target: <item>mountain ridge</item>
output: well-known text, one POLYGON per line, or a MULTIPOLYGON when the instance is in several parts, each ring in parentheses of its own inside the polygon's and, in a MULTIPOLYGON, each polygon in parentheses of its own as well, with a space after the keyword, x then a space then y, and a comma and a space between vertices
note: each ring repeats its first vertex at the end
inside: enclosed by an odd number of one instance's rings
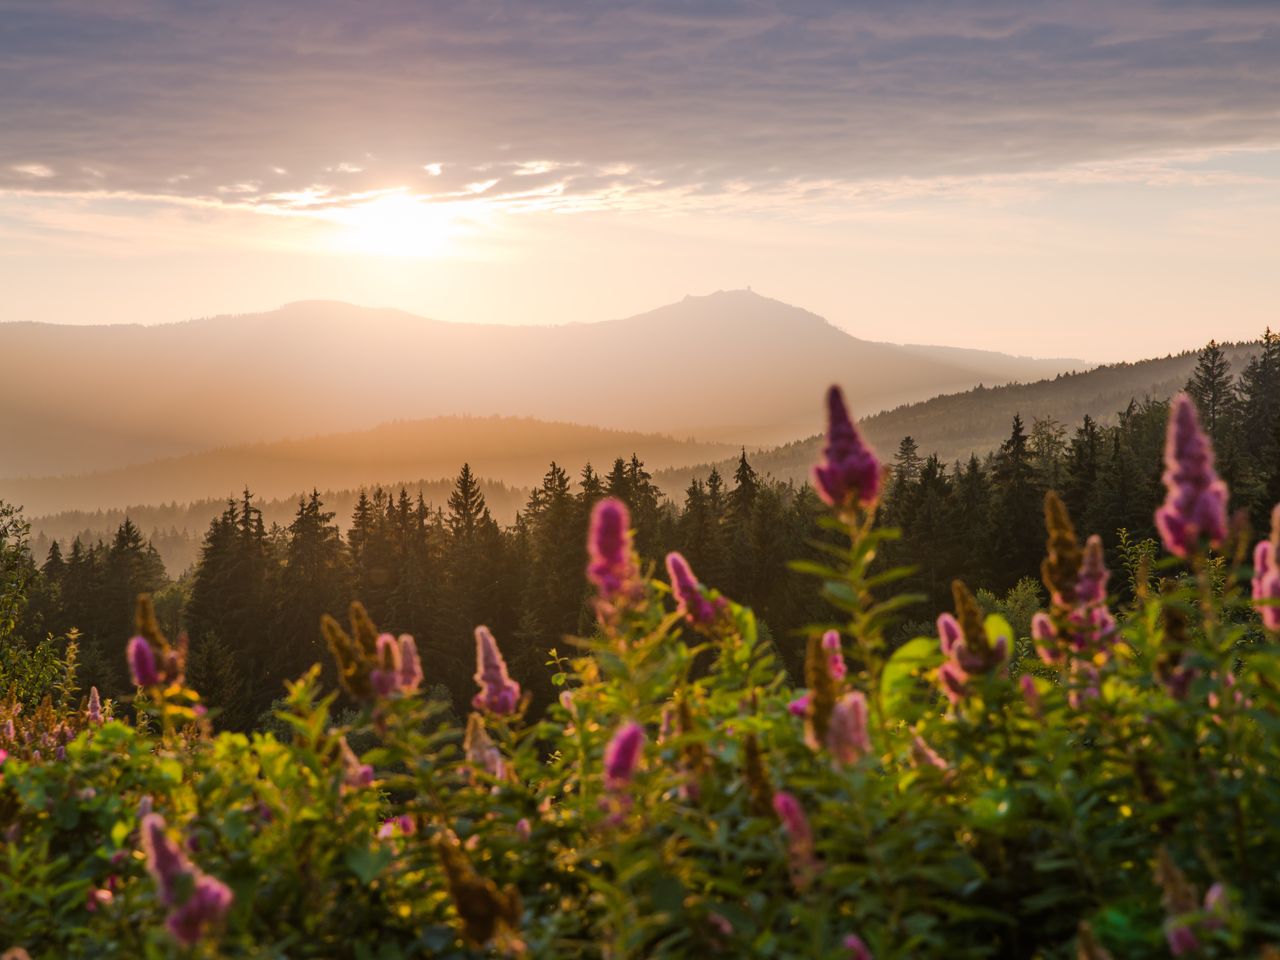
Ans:
POLYGON ((957 353, 947 348, 904 347, 860 339, 811 312, 747 291, 730 291, 685 299, 641 314, 594 323, 547 326, 470 324, 424 318, 392 307, 366 308, 335 301, 301 301, 269 313, 226 315, 157 326, 0 324, 0 354, 22 358, 0 383, 0 435, 6 436, 6 458, 0 476, 45 476, 111 468, 228 445, 365 429, 390 420, 458 415, 513 416, 754 446, 784 442, 813 429, 822 385, 839 381, 860 410, 877 410, 982 383, 1029 380, 1083 365, 1080 361, 1019 359, 996 353, 957 353))

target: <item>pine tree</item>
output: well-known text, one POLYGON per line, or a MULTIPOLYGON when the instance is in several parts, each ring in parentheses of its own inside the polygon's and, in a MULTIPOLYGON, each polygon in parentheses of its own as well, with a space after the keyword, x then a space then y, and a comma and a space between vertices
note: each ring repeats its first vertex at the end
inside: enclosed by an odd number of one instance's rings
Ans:
POLYGON ((1044 492, 1037 479, 1021 415, 1015 414, 1010 436, 1002 445, 995 459, 993 475, 992 562, 993 587, 1002 590, 1010 588, 1029 571, 1035 570, 1041 556, 1043 545, 1042 500, 1044 492))
POLYGON ((520 586, 520 614, 516 648, 511 661, 529 681, 544 681, 529 688, 539 702, 549 699, 552 693, 543 665, 551 648, 561 646, 564 636, 577 633, 584 624, 583 616, 586 588, 583 573, 587 562, 585 544, 586 520, 583 504, 572 495, 569 475, 553 461, 523 515, 524 542, 519 549, 527 556, 527 569, 531 573, 520 586))
POLYGON ((318 491, 313 490, 309 497, 301 498, 295 517, 288 529, 288 543, 285 563, 280 575, 280 589, 274 642, 269 658, 278 679, 298 677, 315 663, 321 663, 329 673, 333 669, 319 631, 322 614, 343 617, 350 600, 345 549, 338 528, 333 522, 335 514, 325 510, 318 491))
POLYGON ((919 477, 923 462, 918 445, 912 436, 908 435, 901 439, 894 461, 892 471, 893 482, 892 489, 895 491, 907 488, 916 483, 919 477))
POLYGON ((1101 434, 1095 421, 1087 413, 1073 436, 1067 453, 1062 495, 1070 513, 1079 521, 1083 520, 1087 506, 1092 498, 1097 479, 1100 464, 1101 434))
POLYGON ((1233 425, 1236 396, 1230 370, 1230 364, 1221 348, 1215 341, 1211 340, 1201 352, 1195 369, 1185 388, 1188 394, 1196 404, 1204 428, 1220 447, 1233 425))
POLYGON ((583 468, 580 475, 579 486, 580 490, 579 497, 584 506, 589 508, 604 495, 604 485, 588 461, 583 468))
POLYGON ((469 540, 475 537, 480 525, 489 515, 487 504, 478 482, 468 463, 464 463, 461 469, 454 488, 449 497, 447 523, 451 537, 457 540, 469 540))
POLYGON ((736 523, 749 523, 761 485, 755 470, 750 464, 743 448, 734 473, 735 488, 728 495, 729 516, 736 523))
POLYGON ((1241 444, 1243 455, 1248 461, 1248 487, 1240 490, 1240 501, 1250 506, 1253 523, 1258 530, 1266 528, 1272 506, 1280 500, 1280 336, 1268 328, 1263 335, 1260 354, 1251 358, 1241 376, 1238 387, 1241 427, 1241 444))

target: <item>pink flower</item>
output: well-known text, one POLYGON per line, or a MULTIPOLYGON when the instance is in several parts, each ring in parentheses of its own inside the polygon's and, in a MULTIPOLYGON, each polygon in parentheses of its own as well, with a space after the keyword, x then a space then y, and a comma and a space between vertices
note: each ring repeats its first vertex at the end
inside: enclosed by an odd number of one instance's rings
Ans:
POLYGON ((867 724, 867 702, 864 694, 859 690, 843 695, 834 705, 830 716, 827 734, 827 746, 838 765, 851 765, 872 751, 872 747, 867 724))
POLYGON ((405 814, 384 820, 377 833, 378 839, 387 839, 399 836, 404 837, 411 836, 416 833, 416 823, 411 815, 405 814))
POLYGON ((179 847, 167 836, 165 820, 159 814, 149 813, 143 817, 140 827, 141 841, 146 860, 146 868, 156 883, 161 901, 165 906, 173 906, 176 898, 176 890, 181 878, 191 873, 194 868, 179 847))
POLYGON ((1252 581, 1252 597, 1256 604, 1263 624, 1268 630, 1280 632, 1280 503, 1273 512, 1271 538, 1257 544, 1254 554, 1254 575, 1252 581))
POLYGON ((708 913, 707 919, 713 928, 722 936, 727 938, 733 936, 734 930, 732 923, 720 913, 712 911, 708 913))
POLYGON ((112 890, 108 888, 92 888, 88 891, 87 900, 85 907, 88 912, 95 912, 101 907, 109 906, 114 901, 114 894, 112 890))
POLYGON ((531 838, 532 832, 531 824, 528 818, 522 818, 517 821, 515 827, 517 835, 522 841, 528 842, 531 838))
POLYGON ((376 638, 376 656, 379 666, 370 671, 369 679, 376 695, 380 697, 389 697, 399 692, 401 664, 401 653, 399 644, 391 634, 383 633, 376 638))
POLYGON ((230 908, 233 898, 232 892, 226 885, 217 879, 197 872, 193 890, 185 902, 171 912, 166 922, 167 928, 178 942, 187 946, 192 946, 199 942, 206 928, 221 922, 230 908))
POLYGON ((1034 716, 1039 717, 1041 713, 1041 699, 1033 678, 1030 674, 1023 674, 1020 678, 1019 682, 1026 702, 1030 711, 1034 716))
POLYGON ((849 415, 840 388, 834 385, 827 392, 828 424, 827 439, 821 462, 814 467, 812 472, 815 489, 820 497, 829 505, 840 509, 871 506, 878 499, 881 480, 881 465, 872 450, 866 445, 849 415))
POLYGON ((912 761, 917 767, 930 766, 942 771, 950 770, 949 764, 918 734, 913 737, 912 748, 912 761))
POLYGON ((521 686, 509 676, 507 666, 495 639, 486 626, 478 626, 475 631, 477 658, 477 670, 474 677, 480 689, 471 702, 474 707, 498 715, 509 715, 515 713, 520 703, 521 686))
POLYGON ((1226 539, 1228 489, 1216 473, 1212 445, 1200 426, 1194 403, 1184 392, 1173 400, 1166 440, 1164 482, 1167 492, 1164 504, 1156 510, 1155 523, 1167 550, 1174 555, 1185 559, 1195 551, 1201 539, 1207 539, 1211 546, 1220 547, 1226 539))
POLYGON ((400 650, 400 660, 401 666, 399 684, 401 692, 406 694, 416 692, 419 688, 423 678, 423 673, 420 659, 414 638, 408 634, 401 634, 398 639, 400 650))
POLYGON ((787 708, 789 713, 794 716, 803 717, 807 716, 810 695, 805 693, 790 702, 787 708))
POLYGON ((789 857, 793 884, 800 890, 806 889, 816 876, 818 866, 814 850, 814 839, 808 819, 799 801, 789 792, 778 790, 773 797, 773 807, 788 838, 789 857))
POLYGON ((1031 622, 1031 633, 1036 645, 1036 651, 1041 660, 1048 665, 1052 666, 1060 664, 1065 658, 1065 654, 1057 645, 1058 633, 1051 617, 1043 611, 1039 611, 1033 615, 1031 622))
POLYGON ((506 778, 506 763, 501 751, 487 732, 482 716, 478 713, 472 713, 468 720, 464 738, 464 751, 467 761, 497 780, 506 778))
POLYGON ((143 636, 135 636, 129 642, 127 649, 127 656, 132 680, 135 686, 142 687, 151 687, 159 684, 160 676, 157 670, 154 652, 149 642, 143 636))
POLYGON ((838 683, 847 676, 847 666, 843 654, 842 642, 839 632, 835 630, 830 630, 823 634, 822 643, 823 648, 829 652, 829 665, 832 678, 838 683))
POLYGON ((1231 897, 1226 887, 1220 882, 1215 882, 1206 892, 1203 903, 1206 927, 1213 929, 1221 928, 1229 917, 1231 909, 1231 897))
POLYGON ((629 721, 620 727, 607 746, 604 755, 604 776, 606 789, 616 791, 624 789, 630 784, 644 747, 645 737, 643 728, 634 721, 629 721))
POLYGON ((702 588, 684 557, 679 552, 670 552, 666 558, 666 565, 669 575, 673 593, 680 611, 688 621, 696 626, 708 627, 713 625, 717 618, 718 610, 723 604, 713 604, 704 594, 702 588))
POLYGON ((1185 919, 1180 918, 1166 921, 1164 928, 1167 944, 1172 955, 1176 957, 1197 951, 1200 947, 1200 943, 1194 932, 1190 923, 1185 919))
POLYGON ((943 692, 953 705, 964 699, 968 694, 967 680, 969 676, 954 661, 948 660, 939 667, 939 681, 943 692))
POLYGON ((1078 576, 1076 590, 1076 601, 1081 604, 1101 603, 1106 600, 1107 593, 1106 589, 1110 574, 1105 565, 1101 538, 1096 533, 1087 539, 1078 576))
POLYGON ((939 634, 941 652, 947 657, 951 657, 955 649, 963 639, 963 634, 959 623, 952 614, 943 612, 937 619, 937 627, 939 634))
POLYGON ((100 725, 103 721, 102 707, 99 692, 96 686, 92 686, 89 695, 86 711, 86 717, 88 722, 93 725, 100 725))
POLYGON ((165 925, 180 943, 189 946, 199 942, 207 927, 219 923, 227 912, 233 899, 231 891, 220 881, 204 874, 189 861, 178 845, 168 837, 164 820, 159 814, 148 813, 143 819, 140 829, 147 869, 156 883, 161 903, 171 909, 165 925), (184 887, 189 888, 184 900, 178 900, 184 887))
POLYGON ((343 766, 343 789, 360 789, 370 786, 374 779, 374 771, 371 765, 361 763, 359 759, 349 745, 345 737, 339 739, 339 749, 343 766))
POLYGON ((608 498, 597 502, 592 511, 587 544, 589 560, 587 570, 587 577, 597 590, 601 601, 610 605, 635 593, 640 581, 632 547, 630 514, 626 505, 618 498, 608 498))
POLYGON ((873 956, 869 949, 861 938, 855 934, 848 934, 843 941, 843 945, 848 954, 848 960, 873 960, 873 956))

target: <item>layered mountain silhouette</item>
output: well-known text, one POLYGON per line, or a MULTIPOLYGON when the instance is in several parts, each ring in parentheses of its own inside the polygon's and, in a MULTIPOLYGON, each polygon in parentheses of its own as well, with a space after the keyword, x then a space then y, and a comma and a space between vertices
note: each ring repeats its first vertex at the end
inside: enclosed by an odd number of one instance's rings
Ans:
POLYGON ((809 434, 821 423, 821 392, 828 382, 842 383, 854 409, 864 414, 976 385, 1035 380, 1086 365, 1077 360, 1038 360, 980 351, 875 343, 854 337, 811 313, 743 290, 696 297, 627 319, 561 326, 481 325, 430 320, 399 311, 327 302, 299 302, 269 313, 216 317, 158 326, 0 323, 0 354, 8 359, 0 387, 0 430, 6 441, 0 476, 32 477, 100 470, 232 445, 366 429, 387 421, 447 416, 516 416, 736 444, 772 444, 809 434))
POLYGON ((158 504, 212 499, 216 504, 247 487, 265 499, 288 499, 312 488, 341 491, 379 484, 392 486, 453 478, 464 461, 482 478, 523 489, 539 482, 553 460, 566 467, 575 481, 582 466, 590 462, 599 473, 607 474, 615 459, 635 454, 648 464, 676 467, 723 458, 737 450, 726 445, 675 440, 670 437, 519 418, 445 417, 388 423, 369 430, 295 440, 234 446, 131 466, 66 476, 0 480, 0 499, 22 505, 28 517, 74 510, 118 509, 137 504, 158 504))

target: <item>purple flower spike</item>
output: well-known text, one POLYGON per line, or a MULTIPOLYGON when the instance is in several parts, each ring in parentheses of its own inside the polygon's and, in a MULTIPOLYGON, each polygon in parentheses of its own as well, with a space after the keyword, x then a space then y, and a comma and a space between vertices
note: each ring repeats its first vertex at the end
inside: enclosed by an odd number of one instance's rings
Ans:
POLYGON ((949 764, 918 734, 914 736, 911 749, 912 761, 918 767, 930 766, 942 771, 949 771, 949 764))
POLYGON ((847 676, 847 667, 842 650, 842 642, 839 632, 835 630, 830 630, 823 634, 822 647, 829 652, 829 665, 832 678, 838 683, 847 676))
POLYGON ((1171 411, 1166 441, 1164 482, 1167 492, 1166 501, 1156 510, 1155 523, 1167 550, 1174 555, 1185 559, 1195 551, 1201 539, 1207 539, 1212 547, 1220 547, 1226 539, 1228 490, 1214 469, 1214 454, 1210 441, 1201 429, 1194 404, 1185 393, 1175 398, 1171 411))
POLYGON ((96 726, 102 724, 103 718, 102 707, 99 692, 96 686, 91 687, 86 710, 86 716, 89 723, 96 726))
POLYGON ((1107 593, 1107 583, 1110 575, 1105 565, 1101 538, 1095 534, 1089 537, 1086 543, 1078 576, 1076 591, 1076 601, 1082 605, 1105 602, 1107 593))
POLYGON ((828 505, 841 509, 853 507, 868 507, 878 500, 881 481, 881 465, 874 453, 865 443, 849 415, 840 388, 833 385, 827 392, 828 422, 827 442, 824 448, 822 461, 813 468, 814 486, 819 495, 828 505))
POLYGON ((1252 597, 1254 601, 1261 601, 1257 607, 1264 626, 1269 630, 1280 631, 1280 559, 1277 555, 1273 544, 1269 541, 1263 541, 1257 545, 1254 555, 1255 572, 1252 582, 1252 597))
POLYGON ((868 707, 865 696, 860 690, 843 695, 835 704, 830 715, 827 737, 827 746, 838 765, 851 765, 871 752, 872 747, 867 724, 868 707))
POLYGON ((967 684, 968 676, 954 660, 947 660, 939 668, 939 681, 944 693, 953 705, 961 701, 967 696, 968 690, 967 684))
POLYGON ((166 927, 177 941, 186 946, 193 946, 200 941, 206 928, 220 923, 230 908, 233 898, 232 892, 225 884, 215 878, 205 875, 198 875, 192 893, 184 903, 170 914, 166 921, 166 927))
POLYGON ((473 707, 499 715, 514 714, 520 704, 521 686, 509 676, 507 666, 495 639, 486 626, 478 626, 475 631, 477 658, 477 669, 474 678, 481 689, 472 700, 473 707))
POLYGON ((670 552, 665 559, 673 592, 680 610, 691 623, 697 626, 710 626, 714 624, 718 614, 717 606, 707 599, 689 564, 679 552, 670 552))
POLYGON ((129 642, 127 649, 127 657, 130 669, 131 677, 135 686, 142 687, 150 687, 159 684, 160 680, 154 653, 149 642, 143 636, 135 636, 129 642))
POLYGON ((639 580, 632 548, 631 521, 627 506, 620 499, 608 498, 597 502, 592 512, 587 544, 589 560, 586 576, 596 588, 602 601, 612 604, 634 593, 639 580))
POLYGON ((797 888, 802 890, 809 886, 817 872, 818 866, 814 851, 814 839, 808 819, 799 801, 789 792, 780 790, 775 792, 773 799, 774 810, 787 836, 792 880, 797 888))
POLYGON ((408 634, 401 634, 398 639, 400 651, 400 660, 401 666, 399 684, 402 693, 411 693, 418 691, 423 679, 423 673, 421 663, 414 638, 408 634))
POLYGON ((177 889, 180 878, 190 873, 193 867, 177 844, 172 841, 167 834, 165 821, 161 815, 149 812, 142 819, 140 827, 141 841, 146 860, 146 868, 156 883, 161 902, 166 906, 175 906, 177 889))
POLYGON ((848 960, 873 960, 873 955, 863 940, 855 934, 848 934, 843 941, 843 945, 848 954, 848 960))
POLYGON ((1252 582, 1252 598, 1258 605, 1258 611, 1263 624, 1268 630, 1280 632, 1280 504, 1273 511, 1271 538, 1257 544, 1254 554, 1254 574, 1252 582))
POLYGON ((941 651, 945 656, 950 657, 963 638, 963 632, 956 618, 951 613, 942 613, 937 620, 937 627, 939 634, 941 651))
POLYGON ((343 765, 343 786, 347 789, 360 789, 370 786, 374 779, 374 770, 372 766, 367 764, 362 764, 343 736, 339 741, 339 748, 343 765))
POLYGON ((1029 674, 1023 674, 1019 681, 1024 698, 1032 714, 1038 718, 1041 714, 1041 699, 1033 677, 1029 674))
POLYGON ((370 671, 369 681, 378 697, 389 697, 398 692, 400 684, 401 662, 400 645, 392 635, 385 633, 377 636, 376 656, 379 666, 370 671))
POLYGON ((1166 940, 1171 954, 1176 957, 1197 951, 1200 946, 1200 942, 1188 921, 1181 919, 1174 919, 1166 922, 1165 927, 1166 940))
POLYGON ((622 790, 629 785, 633 777, 645 744, 645 734, 643 728, 634 721, 627 721, 615 734, 607 746, 604 755, 604 776, 606 788, 612 791, 622 790))

